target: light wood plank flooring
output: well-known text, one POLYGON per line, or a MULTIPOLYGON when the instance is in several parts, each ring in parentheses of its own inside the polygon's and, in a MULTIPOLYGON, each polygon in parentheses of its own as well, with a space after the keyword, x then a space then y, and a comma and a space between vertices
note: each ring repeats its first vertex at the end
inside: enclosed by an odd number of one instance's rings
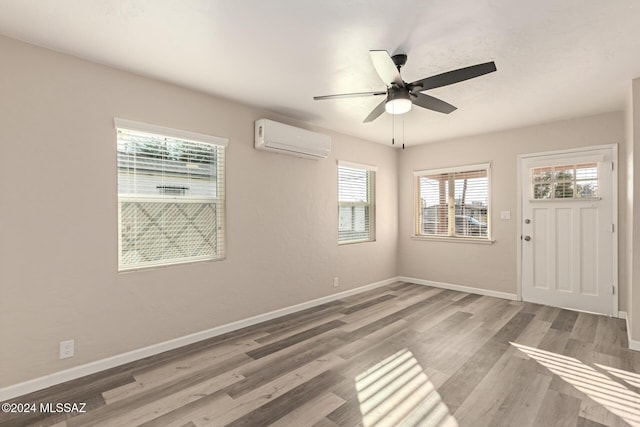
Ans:
POLYGON ((50 402, 86 403, 86 413, 0 414, 1 426, 224 426, 475 426, 607 426, 640 425, 640 353, 628 350, 625 322, 619 319, 405 283, 397 283, 280 318, 12 400, 31 403, 50 402))

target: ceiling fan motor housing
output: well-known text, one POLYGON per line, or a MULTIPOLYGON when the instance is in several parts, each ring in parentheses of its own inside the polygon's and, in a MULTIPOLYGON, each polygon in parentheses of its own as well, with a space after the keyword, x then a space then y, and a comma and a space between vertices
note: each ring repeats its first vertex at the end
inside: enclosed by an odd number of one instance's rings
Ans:
POLYGON ((402 88, 394 86, 393 86, 389 88, 388 87, 387 96, 388 94, 387 99, 389 101, 397 99, 405 99, 410 100, 409 90, 406 88, 402 88))
POLYGON ((409 90, 405 87, 399 87, 393 86, 387 89, 387 99, 385 105, 385 111, 391 114, 402 114, 408 112, 411 108, 412 102, 410 98, 409 90))

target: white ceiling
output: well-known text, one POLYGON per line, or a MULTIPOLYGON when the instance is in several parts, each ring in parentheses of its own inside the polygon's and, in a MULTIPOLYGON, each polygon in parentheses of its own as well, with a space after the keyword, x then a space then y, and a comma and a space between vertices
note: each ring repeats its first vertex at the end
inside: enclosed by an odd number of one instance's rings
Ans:
POLYGON ((458 68, 494 60, 498 72, 426 92, 459 107, 449 116, 415 107, 409 113, 395 119, 396 141, 402 142, 402 126, 404 120, 404 141, 408 145, 567 118, 623 109, 630 80, 640 76, 640 1, 634 0, 316 0, 0 0, 0 34, 150 77, 161 79, 217 96, 268 109, 299 120, 388 145, 392 134, 392 117, 385 114, 372 123, 361 123, 382 98, 376 97, 313 101, 312 96, 385 89, 374 69, 367 51, 381 48, 393 53, 408 53, 409 59, 401 74, 406 82, 458 68))

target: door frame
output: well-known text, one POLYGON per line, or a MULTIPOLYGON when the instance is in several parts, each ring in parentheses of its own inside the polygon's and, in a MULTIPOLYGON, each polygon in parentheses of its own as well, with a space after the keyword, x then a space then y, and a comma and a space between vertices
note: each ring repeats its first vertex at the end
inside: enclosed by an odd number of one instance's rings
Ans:
POLYGON ((523 208, 524 196, 522 190, 522 166, 523 160, 534 157, 562 155, 574 155, 579 156, 588 151, 610 149, 613 167, 612 176, 612 220, 614 229, 612 235, 613 240, 612 261, 612 281, 614 289, 612 296, 612 312, 614 317, 620 317, 619 306, 618 260, 618 170, 619 166, 618 157, 618 144, 606 144, 551 151, 520 154, 517 157, 517 228, 517 300, 522 302, 522 274, 523 252, 522 248, 523 242, 522 238, 523 208))

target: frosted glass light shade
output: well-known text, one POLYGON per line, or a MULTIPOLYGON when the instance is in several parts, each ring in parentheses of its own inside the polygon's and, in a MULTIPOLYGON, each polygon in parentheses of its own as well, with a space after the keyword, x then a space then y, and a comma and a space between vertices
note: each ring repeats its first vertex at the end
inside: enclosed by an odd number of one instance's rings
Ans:
POLYGON ((402 98, 395 98, 397 99, 392 99, 386 102, 385 106, 385 110, 387 113, 396 115, 401 114, 407 113, 411 109, 412 103, 410 99, 402 98))

